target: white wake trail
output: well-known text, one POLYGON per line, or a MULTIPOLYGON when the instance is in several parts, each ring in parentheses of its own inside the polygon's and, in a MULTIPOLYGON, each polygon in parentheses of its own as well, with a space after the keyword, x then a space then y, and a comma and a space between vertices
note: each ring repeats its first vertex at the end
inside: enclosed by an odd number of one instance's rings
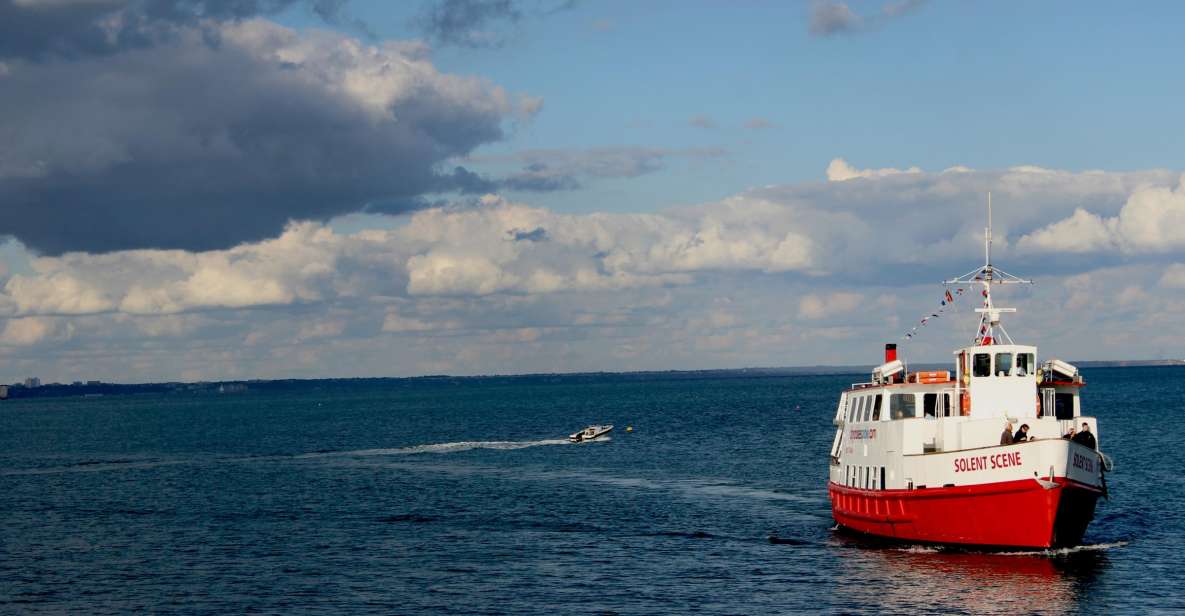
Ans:
POLYGON ((540 446, 569 444, 568 439, 549 439, 532 441, 468 441, 428 444, 399 448, 387 448, 303 454, 295 457, 301 458, 387 456, 411 455, 429 453, 444 454, 477 449, 512 450, 540 446))

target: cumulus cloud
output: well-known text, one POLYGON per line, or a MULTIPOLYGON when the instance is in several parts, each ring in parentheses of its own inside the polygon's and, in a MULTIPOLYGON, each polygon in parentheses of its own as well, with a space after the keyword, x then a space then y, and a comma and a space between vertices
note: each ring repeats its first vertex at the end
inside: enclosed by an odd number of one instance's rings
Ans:
POLYGON ((538 106, 537 101, 519 99, 483 80, 439 73, 418 44, 390 42, 371 47, 349 37, 325 32, 302 34, 266 21, 248 20, 179 27, 172 37, 151 49, 132 48, 101 57, 10 62, 0 97, 0 199, 8 205, 0 234, 13 234, 29 246, 52 255, 71 250, 106 251, 140 247, 213 249, 276 235, 289 220, 324 219, 375 204, 390 210, 417 203, 418 195, 465 188, 468 175, 440 172, 440 163, 503 137, 503 121, 538 106))
POLYGON ((1159 280, 1160 286, 1174 288, 1185 288, 1185 264, 1175 263, 1168 266, 1159 280))
MULTIPOLYGON (((971 269, 981 258, 984 192, 993 189, 998 265, 1040 280, 1010 332, 1038 331, 1088 358, 1099 354, 1076 343, 1083 323, 1071 328, 1046 316, 1077 310, 1112 334, 1137 339, 1139 322, 1166 333, 1164 345, 1185 340, 1170 316, 1185 308, 1178 290, 1185 282, 1178 251, 1131 253, 1134 263, 1099 274, 1106 261, 1081 252, 1062 262, 1054 255, 1028 260, 1016 242, 1082 210, 1110 221, 1131 203, 1179 193, 1177 174, 1162 171, 1077 173, 1032 167, 884 174, 851 181, 817 181, 752 189, 718 201, 648 213, 565 213, 488 194, 473 204, 433 207, 402 216, 387 226, 347 233, 319 223, 294 223, 274 239, 211 251, 135 250, 36 258, 16 266, 0 288, 0 319, 11 340, 0 345, 1 356, 53 357, 62 370, 86 370, 85 350, 123 359, 115 370, 160 377, 303 376, 685 367, 875 362, 879 353, 840 340, 893 339, 938 303, 937 280, 971 269), (194 343, 191 353, 168 354, 181 340, 194 343)), ((911 357, 945 358, 951 338, 939 335, 963 322, 954 317, 929 324, 925 335, 911 340, 911 357)))
POLYGON ((829 181, 837 182, 860 178, 871 178, 902 174, 919 174, 922 170, 916 166, 903 170, 893 168, 871 169, 857 169, 841 158, 836 158, 831 161, 827 167, 826 174, 829 181))
POLYGON ((884 3, 876 13, 865 16, 854 12, 847 3, 830 0, 817 0, 811 4, 809 24, 809 33, 815 36, 826 37, 838 34, 853 33, 878 28, 890 20, 907 15, 921 8, 928 0, 904 0, 884 3))
POLYGON ((41 317, 29 317, 7 320, 0 335, 0 345, 25 347, 38 344, 48 339, 55 338, 59 339, 68 338, 73 334, 74 329, 72 325, 56 319, 41 317))
POLYGON ((825 295, 812 293, 805 296, 799 301, 799 313, 802 318, 813 320, 822 319, 850 312, 860 306, 863 301, 863 297, 860 293, 848 292, 837 292, 825 295))
POLYGON ((1144 186, 1133 192, 1116 215, 1112 217, 1101 216, 1079 208, 1069 217, 1032 232, 1019 239, 1018 246, 1022 249, 1033 252, 1074 252, 1079 253, 1113 251, 1128 253, 1162 253, 1185 248, 1185 176, 1182 176, 1176 187, 1160 186, 1144 186))

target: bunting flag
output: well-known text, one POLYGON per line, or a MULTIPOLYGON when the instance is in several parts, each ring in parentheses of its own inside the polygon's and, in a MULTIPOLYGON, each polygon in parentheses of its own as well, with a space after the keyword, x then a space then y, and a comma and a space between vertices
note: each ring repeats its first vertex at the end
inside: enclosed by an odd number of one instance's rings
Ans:
POLYGON ((903 338, 907 340, 911 339, 917 332, 919 328, 925 326, 932 319, 939 318, 954 302, 956 296, 961 296, 966 289, 959 287, 952 296, 950 289, 945 289, 943 297, 940 301, 940 308, 938 311, 925 316, 920 320, 919 324, 912 327, 910 331, 905 334, 903 338))

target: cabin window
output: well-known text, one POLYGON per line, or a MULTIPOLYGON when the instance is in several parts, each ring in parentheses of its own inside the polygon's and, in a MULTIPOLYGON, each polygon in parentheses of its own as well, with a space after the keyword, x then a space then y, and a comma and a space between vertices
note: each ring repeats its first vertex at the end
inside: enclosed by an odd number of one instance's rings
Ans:
POLYGON ((866 397, 861 397, 857 399, 855 407, 853 413, 852 421, 859 421, 862 413, 863 407, 865 403, 866 397))
POLYGON ((1072 393, 1057 393, 1055 396, 1055 408, 1056 418, 1060 420, 1074 419, 1074 399, 1075 395, 1072 393))
POLYGON ((885 489, 885 478, 886 474, 885 471, 885 467, 881 466, 880 469, 880 489, 885 489))
POLYGON ((926 417, 933 417, 937 416, 936 410, 938 399, 938 394, 934 393, 929 393, 923 395, 923 415, 926 417))
POLYGON ((1016 369, 1014 374, 1020 377, 1029 376, 1034 374, 1035 362, 1034 354, 1030 353, 1018 353, 1016 356, 1016 369))
POLYGON ((997 353, 995 361, 997 376, 1011 376, 1012 364, 1013 355, 1010 353, 997 353))
POLYGON ((916 416, 916 403, 914 394, 892 394, 890 397, 890 406, 893 419, 912 418, 916 416))
POLYGON ((869 484, 870 478, 870 467, 864 467, 864 488, 867 489, 871 486, 869 484))
POLYGON ((849 407, 847 419, 848 422, 851 423, 855 421, 856 414, 858 411, 861 398, 852 398, 849 403, 849 407))
POLYGON ((879 421, 880 417, 881 407, 881 400, 882 396, 879 394, 873 398, 874 402, 873 409, 873 414, 872 419, 875 421, 879 421))
POLYGON ((973 361, 973 377, 984 377, 991 376, 991 355, 984 353, 974 354, 973 361))
POLYGON ((870 419, 872 407, 872 400, 870 396, 866 401, 863 411, 863 421, 867 422, 870 419))

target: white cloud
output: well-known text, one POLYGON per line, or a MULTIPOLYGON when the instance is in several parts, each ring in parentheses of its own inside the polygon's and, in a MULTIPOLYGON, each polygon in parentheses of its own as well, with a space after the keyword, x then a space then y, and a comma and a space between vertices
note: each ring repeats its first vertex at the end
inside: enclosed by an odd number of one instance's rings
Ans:
POLYGON ((837 182, 861 178, 876 178, 904 174, 914 174, 921 173, 921 169, 915 166, 904 170, 892 168, 872 169, 857 169, 841 158, 835 158, 829 164, 826 172, 828 181, 837 182))
POLYGON ((26 317, 7 320, 2 333, 0 333, 0 344, 16 346, 31 346, 52 338, 67 338, 71 336, 74 330, 72 325, 53 318, 41 317, 26 317))
MULTIPOLYGON (((8 361, 18 352, 64 372, 63 379, 94 369, 87 378, 142 379, 314 376, 681 368, 818 363, 875 363, 880 353, 861 340, 894 340, 938 302, 938 287, 914 285, 967 271, 981 258, 984 192, 994 191, 998 265, 1045 282, 1065 275, 1065 284, 1044 284, 1021 302, 1012 335, 1038 332, 1040 345, 1056 342, 1086 358, 1100 355, 1076 339, 1083 327, 1108 325, 1120 348, 1139 334, 1128 323, 1154 325, 1166 342, 1185 337, 1165 315, 1185 309, 1185 265, 1165 266, 1173 251, 1140 253, 1140 264, 1099 274, 1101 260, 1084 249, 1120 257, 1137 232, 1120 231, 1124 214, 1151 211, 1162 220, 1172 212, 1178 178, 1169 172, 1077 173, 1037 168, 870 175, 852 182, 815 182, 753 189, 718 201, 648 213, 564 213, 491 195, 480 200, 377 221, 378 227, 350 233, 315 223, 294 224, 276 239, 207 252, 143 250, 12 260, 14 272, 0 291, 0 312, 7 338, 0 352, 8 361), (1021 253, 1038 245, 1074 255, 1072 259, 1024 259, 1021 253), (1070 312, 1086 315, 1075 324, 1047 322, 1042 315, 1070 312), (105 373, 76 358, 110 357, 105 373)), ((953 317, 936 320, 908 344, 912 359, 946 360, 948 332, 963 340, 953 317)))
POLYGON ((799 315, 803 318, 813 320, 822 319, 851 312, 862 305, 864 297, 860 294, 852 292, 837 292, 826 295, 812 293, 805 296, 799 301, 799 315))
POLYGON ((1175 263, 1168 266, 1159 280, 1159 285, 1163 287, 1174 288, 1185 288, 1185 264, 1175 263))
POLYGON ((1126 253, 1162 253, 1185 248, 1185 176, 1181 176, 1176 188, 1165 186, 1144 186, 1131 193, 1115 217, 1103 217, 1079 208, 1070 217, 1051 224, 1024 236, 1017 242, 1020 248, 1035 252, 1092 252, 1115 251, 1126 253))
POLYGON ((1107 221, 1080 208, 1071 216, 1023 237, 1018 242, 1018 248, 1023 250, 1079 253, 1105 250, 1115 247, 1114 221, 1107 221))

